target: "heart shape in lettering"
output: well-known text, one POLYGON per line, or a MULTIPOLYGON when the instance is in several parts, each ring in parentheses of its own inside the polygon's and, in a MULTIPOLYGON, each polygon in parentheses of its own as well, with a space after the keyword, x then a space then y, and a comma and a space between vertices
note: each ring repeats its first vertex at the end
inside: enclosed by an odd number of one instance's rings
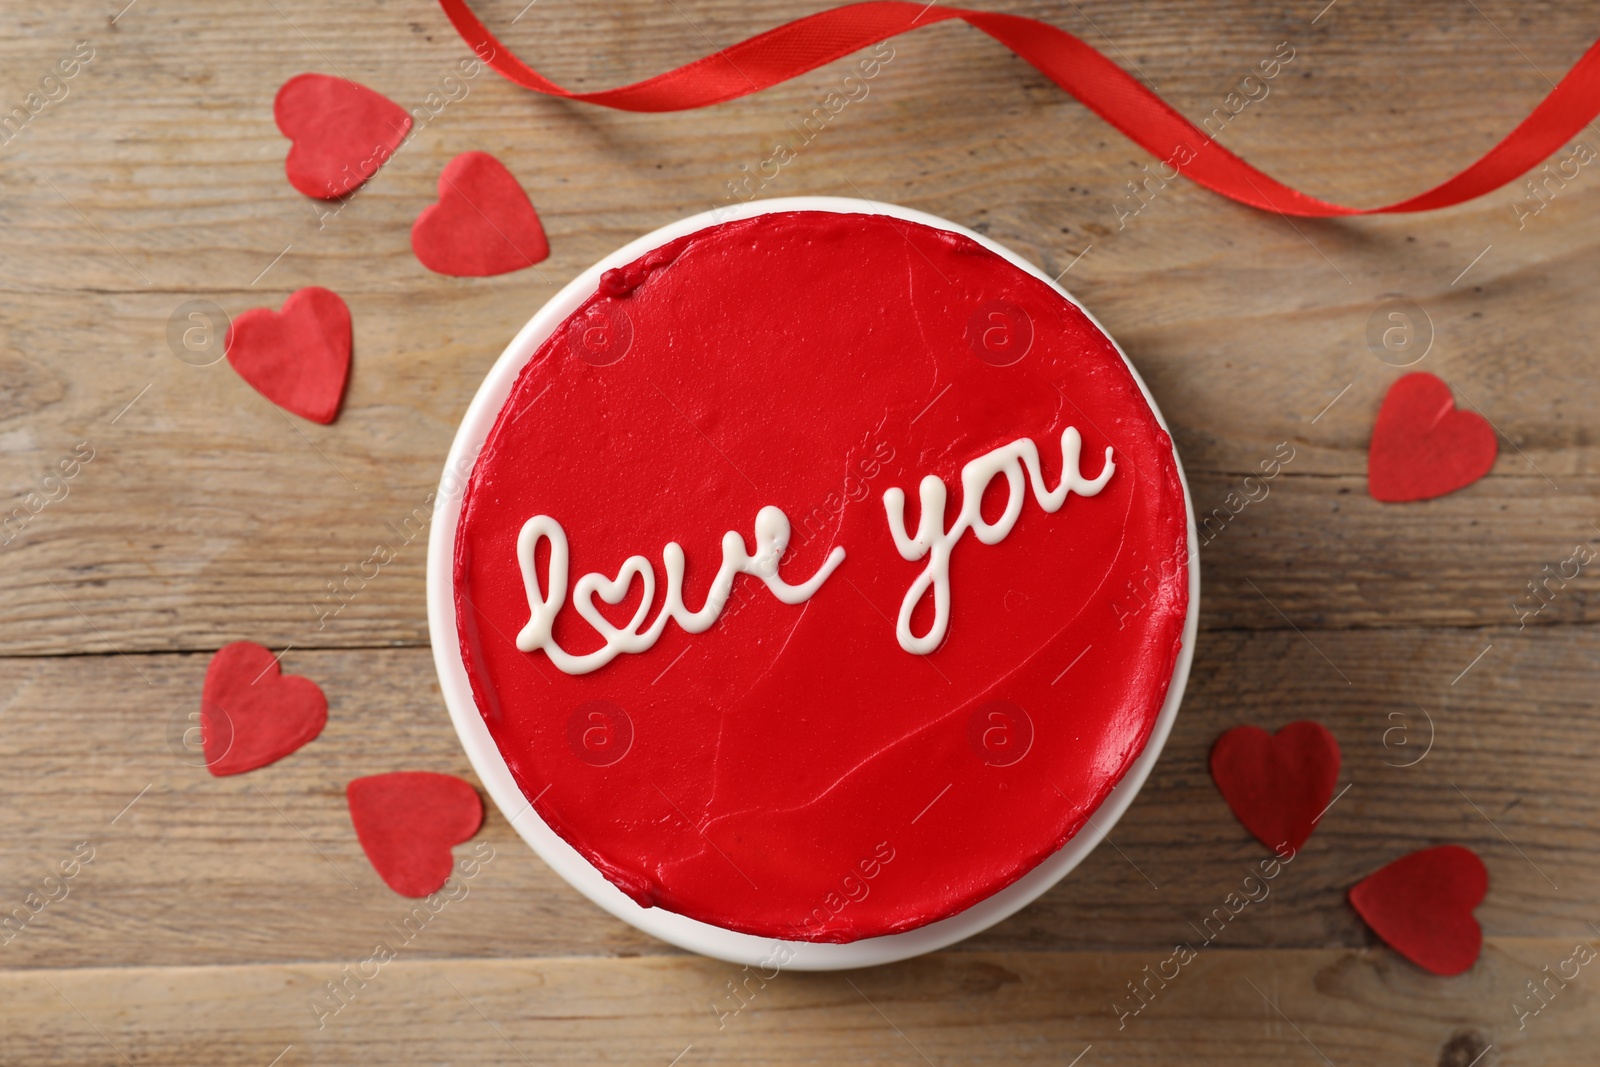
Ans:
POLYGON ((252 642, 237 642, 223 647, 213 657, 206 672, 201 701, 201 736, 207 767, 214 776, 227 776, 257 769, 291 754, 319 735, 327 720, 327 700, 318 686, 308 678, 282 674, 278 660, 270 650, 252 642))
POLYGON ((330 424, 337 415, 348 379, 352 340, 351 316, 348 307, 337 294, 317 286, 292 293, 280 313, 267 308, 249 309, 232 322, 225 339, 228 362, 243 379, 274 404, 314 422, 330 424))
POLYGON ((1380 409, 1369 446, 1368 480, 1371 497, 1384 502, 1406 502, 1435 498, 1472 484, 1490 471, 1497 456, 1497 437, 1488 422, 1477 413, 1456 409, 1448 384, 1432 374, 1418 372, 1404 375, 1391 386, 1380 409))
POLYGON ((284 168, 290 184, 303 195, 321 199, 336 199, 349 194, 374 175, 404 140, 412 127, 412 119, 404 109, 379 93, 348 79, 307 72, 285 81, 274 101, 274 116, 279 129, 292 143, 284 168))
POLYGON ((589 573, 579 578, 573 588, 574 607, 585 620, 610 643, 613 637, 638 632, 652 606, 655 587, 653 566, 646 557, 634 555, 625 560, 615 579, 608 579, 599 574, 589 573), (627 597, 633 581, 637 577, 643 581, 643 594, 639 605, 627 626, 619 629, 611 624, 592 602, 596 594, 607 604, 618 605, 627 597))
POLYGON ((1486 895, 1489 874, 1478 855, 1463 846, 1447 845, 1418 851, 1384 866, 1350 889, 1349 901, 1375 933, 1399 953, 1426 970, 1445 977, 1469 970, 1480 954, 1482 931, 1472 912, 1486 895))
POLYGON ((453 867, 452 847, 471 838, 479 829, 484 814, 481 799, 472 785, 454 776, 430 772, 412 771, 388 773, 355 779, 347 784, 347 801, 357 836, 373 867, 392 890, 407 897, 424 897, 441 889, 449 877, 453 867))
POLYGON ((538 215, 525 191, 506 167, 488 153, 473 151, 457 156, 443 169, 438 184, 439 201, 421 212, 412 229, 412 247, 420 263, 434 272, 456 276, 492 276, 522 269, 548 258, 549 246, 538 215))
POLYGON ((1297 851, 1310 836, 1333 795, 1341 760, 1339 745, 1330 731, 1313 720, 1290 723, 1274 734, 1252 725, 1237 727, 1223 734, 1212 747, 1209 765, 1214 782, 1235 816, 1254 837, 1275 851, 1286 846, 1297 851))

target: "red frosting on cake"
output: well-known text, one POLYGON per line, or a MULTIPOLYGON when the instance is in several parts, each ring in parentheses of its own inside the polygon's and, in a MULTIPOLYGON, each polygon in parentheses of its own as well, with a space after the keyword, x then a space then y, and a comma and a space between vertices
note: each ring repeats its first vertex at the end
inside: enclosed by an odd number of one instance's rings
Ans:
MULTIPOLYGON (((963 236, 882 216, 788 211, 710 227, 664 245, 617 272, 528 361, 469 479, 456 545, 455 590, 461 648, 479 710, 521 789, 542 819, 634 900, 733 930, 786 939, 843 942, 915 928, 963 910, 1018 879, 1077 833, 1144 747, 1171 682, 1188 606, 1187 513, 1172 446, 1112 342, 1055 289, 963 236), (615 578, 630 555, 651 561, 656 591, 639 630, 656 620, 667 591, 662 547, 676 541, 688 559, 682 599, 690 611, 706 602, 730 530, 756 555, 756 514, 770 504, 794 524, 777 574, 794 585, 815 575, 838 546, 846 556, 806 601, 784 604, 757 576, 739 573, 723 615, 697 635, 668 620, 656 644, 579 675, 559 670, 546 647, 524 652, 514 643, 531 614, 516 547, 523 524, 538 514, 558 521, 571 548, 567 595, 552 636, 573 657, 602 648, 602 635, 579 615, 571 588, 588 571, 615 578), (1047 489, 1059 483, 1067 427, 1082 435, 1081 477, 1097 479, 1110 446, 1116 470, 1096 495, 1074 493, 1048 513, 1027 484, 1013 529, 993 545, 969 531, 950 551, 948 633, 930 654, 913 654, 897 639, 896 616, 928 560, 906 560, 892 538, 883 493, 904 489, 906 528, 916 536, 923 476, 937 475, 949 493, 941 531, 957 521, 966 464, 1023 438, 1036 445, 1047 489)), ((619 605, 593 602, 613 627, 626 628, 641 603, 638 576, 619 605)), ((1000 522, 1009 494, 1004 473, 983 492, 982 519, 1000 522)), ((931 593, 915 603, 910 631, 925 635, 937 614, 931 593)), ((536 549, 541 596, 551 600, 548 539, 536 549)))

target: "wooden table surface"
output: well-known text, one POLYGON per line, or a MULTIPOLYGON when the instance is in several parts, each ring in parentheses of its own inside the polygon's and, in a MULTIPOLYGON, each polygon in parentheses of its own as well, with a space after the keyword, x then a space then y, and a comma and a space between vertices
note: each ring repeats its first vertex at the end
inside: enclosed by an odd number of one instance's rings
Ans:
MULTIPOLYGON (((422 542, 396 532, 432 489, 464 406, 507 340, 557 287, 622 242, 714 203, 845 76, 843 61, 751 98, 688 115, 629 115, 535 97, 487 73, 469 81, 337 216, 292 191, 270 105, 278 85, 301 70, 342 74, 419 108, 469 52, 430 1, 10 0, 0 10, 0 111, 20 104, 62 58, 93 55, 0 150, 0 478, 9 515, 32 492, 55 498, 7 532, 0 563, 0 911, 19 909, 65 861, 92 854, 58 898, 0 944, 0 1061, 6 1064, 795 1063, 976 1064, 1593 1064, 1600 971, 1589 967, 1519 1025, 1526 984, 1600 936, 1600 601, 1591 569, 1564 583, 1535 615, 1528 586, 1600 536, 1600 385, 1591 356, 1600 322, 1600 175, 1590 166, 1520 221, 1515 188, 1430 216, 1295 223, 1175 182, 1118 224, 1147 157, 988 38, 955 23, 900 38, 884 71, 767 189, 767 195, 860 195, 926 210, 990 234, 1063 280, 1124 345, 1171 422, 1199 511, 1209 513, 1284 441, 1295 455, 1278 479, 1204 547, 1201 629, 1187 700, 1158 767, 1106 846, 1033 906, 969 942, 912 962, 847 974, 784 973, 730 1009, 735 967, 681 953, 607 916, 554 876, 491 809, 481 836, 493 860, 333 1017, 312 1001, 412 911, 364 861, 342 795, 352 777, 408 767, 473 776, 445 712, 426 645, 422 542), (1327 723, 1343 744, 1342 796, 1286 874, 1147 1006, 1120 1026, 1112 1006, 1226 897, 1265 853, 1232 818, 1205 772, 1208 746, 1226 727, 1310 718, 1327 723), (222 363, 202 366, 170 337, 310 285, 337 289, 355 315, 355 365, 342 418, 325 428, 280 413, 222 363), (241 638, 269 645, 329 695, 327 732, 295 756, 244 777, 212 778, 184 742, 210 651, 241 638), (1404 852, 1449 841, 1474 847, 1490 869, 1482 959, 1462 977, 1433 978, 1380 945, 1344 901, 1349 885, 1404 852), (1483 482, 1430 504, 1380 506, 1365 493, 1366 442, 1384 389, 1417 357, 1500 432, 1501 457, 1483 482), (442 278, 418 265, 407 237, 446 160, 471 148, 494 152, 524 181, 545 220, 553 255, 537 269, 491 279, 442 278), (321 619, 328 588, 383 543, 399 553, 336 617, 321 619), (1411 316, 1410 347, 1374 344, 1396 310, 1411 316), (93 456, 66 482, 43 482, 74 451, 93 456)), ((1076 3, 978 2, 1063 25, 1137 72, 1197 122, 1286 41, 1294 57, 1218 139, 1292 185, 1359 205, 1399 200, 1457 171, 1516 124, 1600 33, 1600 5, 1502 0, 1076 3)), ((475 7, 529 62, 567 85, 596 89, 652 74, 825 5, 723 0, 481 0, 475 7)))

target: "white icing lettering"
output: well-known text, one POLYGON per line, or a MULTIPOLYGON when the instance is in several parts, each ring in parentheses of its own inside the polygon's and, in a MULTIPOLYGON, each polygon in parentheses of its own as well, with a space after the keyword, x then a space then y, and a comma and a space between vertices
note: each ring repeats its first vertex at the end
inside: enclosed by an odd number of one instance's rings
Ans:
POLYGON ((598 573, 586 573, 572 586, 576 610, 605 641, 595 652, 575 656, 562 649, 552 635, 554 620, 566 601, 569 545, 561 524, 550 516, 538 515, 526 521, 519 535, 517 551, 531 616, 515 641, 524 653, 543 649, 554 667, 572 676, 597 670, 621 653, 643 653, 656 643, 670 618, 691 635, 704 632, 714 624, 729 599, 736 575, 743 572, 761 580, 778 600, 791 606, 809 600, 846 556, 843 547, 834 547, 820 568, 804 583, 791 584, 778 577, 779 562, 790 542, 791 522, 782 510, 769 504, 758 511, 754 525, 756 552, 748 555, 742 537, 730 530, 722 538, 722 562, 701 609, 691 612, 683 601, 684 551, 677 542, 669 542, 662 550, 666 587, 662 609, 648 629, 640 629, 654 599, 656 580, 651 562, 640 554, 626 558, 614 579, 598 573), (624 601, 636 577, 644 586, 639 606, 625 627, 617 628, 594 605, 595 596, 612 606, 624 601), (541 587, 535 564, 536 547, 542 538, 551 546, 546 584, 541 587))
POLYGON ((1095 480, 1084 479, 1079 468, 1081 435, 1070 426, 1061 435, 1063 466, 1060 480, 1054 491, 1045 488, 1038 450, 1031 439, 1024 437, 969 461, 961 471, 962 507, 949 529, 942 529, 947 493, 943 480, 931 474, 924 477, 919 485, 920 513, 915 536, 908 536, 905 521, 905 492, 897 486, 886 490, 882 498, 895 545, 902 557, 913 562, 927 557, 928 562, 903 599, 895 630, 900 647, 914 654, 925 655, 935 650, 947 634, 950 610, 949 570, 951 551, 969 529, 984 544, 995 545, 1009 534, 1020 515, 1026 493, 1024 470, 1040 507, 1048 514, 1058 511, 1070 491, 1082 496, 1097 496, 1115 471, 1111 447, 1106 447, 1104 467, 1095 480), (1009 486, 1004 513, 992 524, 984 520, 980 512, 983 495, 992 480, 1003 473, 1009 486), (927 633, 919 637, 911 631, 912 610, 931 587, 934 601, 934 619, 927 633))

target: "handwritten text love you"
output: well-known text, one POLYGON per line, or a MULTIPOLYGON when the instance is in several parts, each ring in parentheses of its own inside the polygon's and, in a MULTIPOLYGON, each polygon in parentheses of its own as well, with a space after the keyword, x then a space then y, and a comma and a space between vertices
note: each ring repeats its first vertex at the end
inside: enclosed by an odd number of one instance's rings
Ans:
MULTIPOLYGON (((707 631, 717 620, 729 600, 736 575, 747 574, 762 582, 780 602, 796 606, 810 599, 846 558, 845 548, 836 545, 814 575, 795 585, 777 575, 793 529, 783 510, 771 505, 760 508, 754 523, 755 552, 749 551, 742 536, 731 530, 722 535, 722 561, 701 608, 691 611, 682 599, 686 557, 677 541, 666 543, 661 554, 667 589, 655 620, 644 624, 655 596, 656 575, 652 562, 641 554, 628 557, 613 578, 600 573, 584 573, 571 588, 575 609, 604 641, 599 650, 575 656, 562 648, 553 635, 554 623, 568 595, 569 548, 565 531, 555 518, 540 514, 526 521, 520 532, 516 549, 531 616, 515 640, 522 652, 542 650, 556 668, 572 676, 592 672, 623 653, 643 653, 655 645, 670 620, 692 635, 707 631), (624 626, 615 626, 596 608, 595 597, 613 606, 626 599, 635 578, 642 583, 642 598, 633 616, 624 626), (540 540, 550 543, 546 581, 537 574, 536 553, 540 540)), ((1070 493, 1093 498, 1106 486, 1116 469, 1109 446, 1099 476, 1087 480, 1080 471, 1081 435, 1071 426, 1061 433, 1062 474, 1054 489, 1046 487, 1038 449, 1026 436, 968 461, 960 473, 962 504, 948 527, 944 526, 948 488, 937 475, 927 474, 918 485, 920 512, 914 535, 908 531, 905 514, 906 494, 898 486, 886 490, 882 498, 895 548, 906 561, 928 560, 905 594, 896 623, 897 642, 907 652, 923 656, 935 650, 947 635, 951 608, 950 563, 954 548, 969 531, 983 544, 995 545, 1008 536, 1021 514, 1030 485, 1037 505, 1047 514, 1060 510, 1070 493), (983 495, 993 480, 1003 475, 1007 484, 1006 508, 992 523, 980 514, 983 495), (912 611, 931 590, 935 615, 926 633, 912 632, 912 611)))

